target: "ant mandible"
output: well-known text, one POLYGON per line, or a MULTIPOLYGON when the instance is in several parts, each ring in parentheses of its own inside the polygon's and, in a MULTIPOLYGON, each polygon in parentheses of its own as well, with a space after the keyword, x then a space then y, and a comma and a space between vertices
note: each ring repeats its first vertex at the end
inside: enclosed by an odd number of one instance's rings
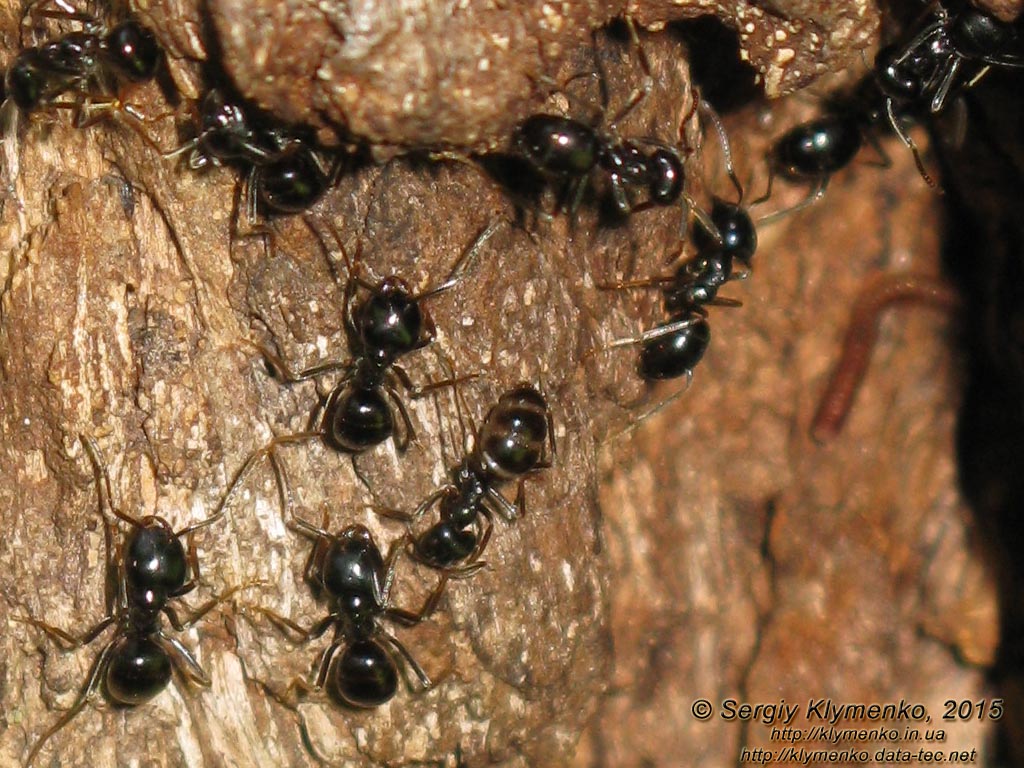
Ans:
MULTIPOLYGON (((469 576, 483 566, 480 558, 490 539, 495 513, 511 524, 526 513, 525 478, 551 466, 557 453, 552 414, 543 395, 535 386, 524 383, 502 394, 488 413, 479 432, 468 413, 464 414, 458 387, 452 389, 462 437, 464 458, 450 469, 450 481, 427 497, 412 513, 376 506, 371 507, 380 514, 412 525, 436 504, 439 510, 439 521, 410 541, 410 552, 416 560, 441 571, 446 577, 469 576), (497 487, 501 484, 518 480, 519 486, 515 501, 511 503, 497 487), (475 442, 469 446, 465 423, 468 418, 475 442)), ((442 435, 442 456, 446 465, 444 442, 442 435)), ((449 362, 448 375, 455 378, 449 362)))
POLYGON ((243 587, 232 587, 193 611, 191 615, 182 621, 169 602, 196 589, 200 573, 194 533, 219 521, 248 466, 241 471, 210 517, 177 531, 162 516, 135 517, 114 506, 110 475, 95 440, 82 436, 81 442, 91 462, 108 543, 118 541, 106 567, 116 584, 114 604, 110 613, 80 637, 31 617, 15 619, 41 629, 67 651, 92 643, 108 626, 115 625, 117 630, 95 660, 87 683, 70 709, 34 743, 24 765, 30 765, 50 738, 70 722, 104 687, 111 701, 131 708, 149 701, 168 685, 174 668, 190 683, 208 688, 210 680, 191 652, 177 638, 167 635, 161 627, 161 616, 166 616, 175 630, 183 631, 243 587), (117 519, 132 527, 123 546, 116 536, 117 519), (188 549, 181 543, 185 536, 188 549))
POLYGON ((442 579, 428 597, 420 611, 414 612, 391 606, 391 592, 398 558, 403 548, 404 538, 394 541, 385 558, 366 526, 353 523, 335 534, 328 532, 328 513, 325 509, 321 526, 316 526, 291 513, 291 496, 283 466, 276 455, 270 452, 290 527, 314 541, 314 546, 306 564, 304 576, 318 592, 327 596, 330 604, 330 613, 308 629, 269 609, 252 606, 279 628, 296 633, 302 643, 318 638, 333 626, 334 639, 321 656, 313 684, 297 677, 289 685, 284 698, 291 699, 291 694, 318 693, 324 689, 344 705, 361 708, 373 708, 384 704, 395 696, 398 685, 398 661, 402 659, 418 680, 423 691, 430 689, 434 684, 402 643, 380 624, 385 619, 406 626, 414 626, 433 613, 444 591, 447 579, 442 579))
POLYGON ((398 390, 399 385, 415 399, 441 387, 454 385, 457 380, 445 380, 417 387, 397 361, 402 357, 431 343, 436 335, 435 324, 421 303, 456 286, 479 251, 505 219, 497 219, 487 226, 457 260, 445 281, 437 286, 416 294, 400 277, 390 276, 377 283, 368 282, 358 274, 361 264, 361 241, 358 245, 354 264, 339 241, 349 272, 343 299, 343 316, 352 354, 347 360, 323 362, 295 373, 282 358, 263 346, 257 348, 283 383, 291 384, 339 371, 343 374, 322 405, 322 414, 318 429, 274 437, 263 450, 268 450, 279 444, 301 442, 319 437, 332 449, 354 455, 368 450, 396 435, 395 407, 403 424, 403 433, 397 440, 397 449, 404 453, 416 433, 398 390), (357 303, 354 298, 359 287, 369 292, 368 297, 357 303))

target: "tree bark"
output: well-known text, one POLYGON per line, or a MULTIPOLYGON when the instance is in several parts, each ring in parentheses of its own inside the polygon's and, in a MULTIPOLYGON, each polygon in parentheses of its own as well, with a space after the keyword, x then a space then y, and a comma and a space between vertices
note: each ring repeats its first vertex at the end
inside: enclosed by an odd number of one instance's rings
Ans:
MULTIPOLYGON (((180 528, 211 513, 248 455, 274 435, 302 431, 332 379, 286 387, 270 377, 251 342, 274 347, 295 369, 347 356, 341 306, 346 272, 332 229, 375 278, 396 274, 421 291, 440 284, 483 226, 506 219, 457 287, 429 301, 439 338, 407 361, 416 383, 445 378, 438 351, 463 374, 484 374, 462 388, 476 425, 503 391, 523 380, 537 384, 552 404, 558 444, 557 464, 527 484, 528 514, 512 527, 498 521, 483 572, 451 583, 437 615, 398 636, 438 685, 420 696, 405 689, 380 709, 353 711, 316 696, 293 711, 280 703, 294 677, 310 678, 326 640, 296 646, 245 606, 263 606, 309 626, 328 612, 302 579, 310 542, 287 528, 269 466, 258 467, 221 522, 199 535, 202 583, 185 601, 196 605, 230 586, 258 582, 182 637, 214 682, 206 691, 176 680, 152 702, 131 710, 88 706, 44 747, 40 766, 422 765, 451 758, 459 746, 469 767, 735 765, 741 747, 770 747, 768 726, 693 718, 693 700, 778 701, 921 701, 937 722, 945 699, 981 699, 996 637, 995 591, 955 484, 952 444, 957 374, 949 317, 912 310, 888 320, 846 432, 824 448, 809 440, 807 428, 859 286, 877 269, 938 273, 938 201, 900 145, 887 143, 894 167, 882 170, 861 158, 834 179, 821 204, 763 229, 752 276, 724 290, 744 306, 711 308, 712 346, 686 394, 624 436, 620 433, 683 383, 648 387, 636 377, 636 349, 606 349, 664 319, 655 291, 600 291, 599 283, 662 274, 679 247, 680 207, 643 211, 618 227, 601 220, 592 192, 576 214, 529 221, 495 180, 464 163, 395 157, 399 148, 507 148, 510 128, 532 112, 558 110, 586 119, 599 99, 587 77, 546 101, 535 83, 594 70, 591 33, 627 7, 579 3, 556 23, 539 3, 449 12, 450 5, 317 9, 308 28, 264 5, 216 0, 206 20, 197 7, 169 2, 145 9, 172 55, 171 70, 185 97, 198 93, 199 61, 212 52, 243 93, 287 120, 310 121, 325 135, 373 142, 380 161, 349 173, 308 216, 275 221, 272 251, 257 237, 234 237, 239 179, 230 168, 196 174, 163 159, 121 121, 76 131, 63 120, 28 119, 3 139, 6 196, 0 230, 0 507, 6 531, 1 540, 0 762, 15 765, 77 696, 104 641, 65 655, 24 617, 83 632, 105 613, 105 545, 93 476, 78 435, 95 436, 106 455, 118 503, 135 515, 160 514, 180 528)), ((451 393, 409 402, 417 440, 403 456, 390 444, 355 459, 373 494, 359 481, 350 460, 317 444, 282 448, 298 515, 333 529, 364 522, 384 549, 404 528, 364 509, 373 502, 410 510, 437 487, 464 447, 451 393)), ((718 3, 712 9, 737 30, 773 95, 859 60, 877 28, 877 9, 860 2, 718 3)), ((616 129, 687 148, 688 192, 706 206, 713 194, 732 199, 712 131, 703 139, 694 114, 686 54, 673 33, 643 33, 656 87, 616 129)), ((763 190, 769 140, 816 110, 814 103, 791 100, 741 111, 728 125, 748 201, 763 190)), ((644 80, 629 42, 601 34, 595 39, 614 113, 644 80)), ((417 607, 437 576, 403 559, 397 579, 397 604, 417 607)), ((651 2, 627 10, 651 29, 709 8, 651 2)), ((987 722, 950 725, 944 748, 984 749, 987 722)), ((128 99, 152 116, 166 110, 165 94, 147 86, 128 99)), ((781 184, 759 214, 797 202, 806 190, 781 184)), ((161 118, 146 127, 168 149, 178 140, 174 119, 161 118)), ((16 39, 16 13, 7 12, 4 39, 16 39)))

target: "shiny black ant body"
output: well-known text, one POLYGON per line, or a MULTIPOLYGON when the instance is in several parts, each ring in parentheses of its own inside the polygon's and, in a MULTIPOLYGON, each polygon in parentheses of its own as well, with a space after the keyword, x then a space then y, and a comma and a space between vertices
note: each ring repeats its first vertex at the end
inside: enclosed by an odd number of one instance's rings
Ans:
POLYGON ((110 27, 89 14, 64 9, 50 10, 32 8, 29 13, 35 16, 81 23, 83 28, 37 46, 26 47, 16 57, 4 76, 5 95, 21 111, 29 113, 48 108, 70 108, 76 110, 76 125, 83 126, 91 122, 88 111, 98 109, 119 109, 137 120, 143 119, 114 96, 119 81, 142 83, 155 78, 163 61, 163 52, 154 35, 138 22, 128 19, 110 27), (79 93, 79 101, 67 102, 58 99, 70 91, 79 93), (93 99, 98 94, 103 100, 93 99))
POLYGON ((854 91, 852 97, 831 100, 824 115, 794 128, 778 139, 773 146, 771 168, 788 177, 815 182, 808 197, 793 210, 807 206, 821 197, 831 176, 849 164, 868 140, 888 164, 888 159, 877 139, 877 131, 884 123, 912 152, 920 175, 932 188, 937 185, 925 168, 920 152, 906 126, 921 117, 942 112, 959 85, 970 88, 992 66, 1024 68, 1024 46, 1015 26, 964 3, 954 12, 937 3, 927 19, 906 43, 886 46, 878 52, 872 71, 854 91), (978 68, 973 77, 965 81, 961 74, 965 64, 975 64, 978 68))
MULTIPOLYGON (((398 559, 406 539, 395 540, 385 558, 366 526, 357 524, 349 525, 336 534, 328 532, 328 515, 325 509, 321 526, 317 527, 287 511, 291 527, 315 542, 303 575, 319 594, 325 594, 330 602, 330 613, 308 629, 268 609, 254 607, 278 627, 296 633, 301 643, 320 637, 330 628, 335 628, 332 643, 320 657, 314 684, 297 677, 287 688, 286 699, 293 692, 316 693, 325 690, 342 705, 361 708, 377 707, 391 700, 397 691, 399 660, 403 660, 419 681, 422 691, 433 687, 431 680, 400 641, 382 627, 381 621, 386 619, 404 626, 415 626, 434 612, 448 580, 442 579, 428 597, 420 611, 413 612, 392 606, 390 595, 398 559)), ((271 451, 284 506, 290 511, 291 496, 283 466, 271 451)))
POLYGON ((968 64, 977 65, 977 69, 966 84, 971 86, 991 67, 1024 68, 1024 43, 1015 24, 1002 21, 966 2, 957 2, 954 11, 936 2, 927 19, 904 45, 891 48, 876 63, 875 71, 879 84, 889 103, 913 102, 918 105, 927 102, 930 113, 941 113, 958 84, 965 82, 960 71, 968 64))
POLYGON ((24 764, 30 765, 48 739, 64 727, 104 688, 111 701, 130 708, 147 702, 168 686, 174 667, 190 683, 208 688, 209 678, 189 650, 177 638, 167 635, 161 627, 161 617, 165 615, 176 631, 183 631, 241 588, 235 586, 196 609, 187 619, 181 620, 169 602, 194 590, 199 580, 199 565, 194 537, 196 531, 214 524, 223 516, 226 506, 246 469, 242 470, 211 516, 176 532, 164 518, 153 515, 137 518, 113 506, 111 479, 95 441, 81 438, 92 465, 108 543, 117 539, 116 519, 132 527, 123 546, 119 540, 108 560, 108 571, 116 584, 116 598, 110 614, 79 637, 33 618, 16 619, 43 630, 68 651, 90 643, 112 624, 117 630, 94 662, 88 681, 72 707, 36 741, 24 764), (187 548, 181 543, 185 536, 187 548))
POLYGON ((411 554, 416 560, 441 571, 446 576, 465 576, 476 572, 483 564, 479 559, 489 542, 495 513, 511 524, 526 513, 524 486, 527 477, 552 465, 557 452, 552 415, 545 398, 534 386, 524 383, 502 394, 488 413, 480 430, 471 425, 475 438, 474 446, 469 448, 460 394, 455 388, 454 395, 462 435, 464 458, 450 470, 450 481, 427 497, 412 513, 378 507, 372 508, 383 515, 411 524, 418 520, 433 506, 438 506, 440 520, 410 542, 411 554), (519 488, 514 502, 510 502, 498 488, 498 484, 519 481, 519 488))
POLYGON ((714 128, 719 139, 727 173, 738 194, 737 202, 733 203, 714 196, 707 221, 698 217, 695 241, 698 251, 694 258, 680 265, 673 274, 638 280, 605 283, 597 286, 604 290, 654 288, 663 292, 668 321, 634 337, 615 340, 607 348, 640 345, 638 372, 644 380, 665 380, 685 376, 691 380, 693 370, 703 357, 710 343, 711 333, 707 318, 708 305, 739 306, 739 301, 718 297, 718 290, 730 280, 745 278, 751 269, 758 242, 756 226, 743 202, 744 192, 734 170, 730 145, 724 127, 714 110, 699 97, 694 97, 701 114, 714 128), (743 268, 740 273, 734 271, 738 263, 743 268))
POLYGON ((415 386, 406 371, 397 363, 400 358, 429 344, 436 335, 435 324, 421 303, 456 286, 476 254, 504 220, 498 219, 485 228, 457 260, 446 280, 441 285, 415 294, 400 277, 390 276, 378 283, 367 282, 356 273, 361 264, 361 242, 353 265, 342 247, 349 271, 343 298, 344 323, 353 355, 347 360, 324 362, 294 373, 284 360, 264 347, 258 348, 282 382, 291 384, 339 371, 343 374, 323 404, 319 426, 316 430, 275 437, 264 450, 279 444, 301 442, 319 437, 332 449, 354 455, 366 451, 397 435, 395 408, 403 424, 403 433, 397 440, 397 450, 404 452, 416 433, 398 390, 399 386, 415 398, 441 387, 453 385, 457 380, 435 382, 421 387, 415 386), (359 287, 370 294, 358 304, 355 299, 359 287))
POLYGON ((570 213, 577 209, 588 178, 597 169, 608 175, 613 208, 619 215, 626 216, 654 206, 668 206, 678 201, 683 193, 684 173, 683 163, 678 153, 668 146, 645 140, 644 144, 651 144, 654 149, 646 153, 639 142, 619 139, 612 130, 605 132, 568 117, 539 113, 528 118, 516 130, 514 140, 516 151, 542 174, 562 179, 575 188, 570 213), (641 189, 648 195, 646 200, 636 205, 630 198, 630 190, 641 189))
POLYGON ((204 97, 199 107, 197 136, 164 156, 168 159, 188 153, 187 165, 194 170, 225 163, 239 165, 248 171, 246 186, 246 211, 250 221, 255 221, 260 210, 270 215, 294 215, 304 212, 317 203, 336 182, 343 169, 345 156, 339 152, 329 164, 307 135, 273 125, 247 111, 241 100, 230 96, 223 89, 211 88, 204 97))
POLYGON ((570 214, 578 209, 588 182, 597 171, 607 178, 613 212, 622 217, 654 207, 673 205, 683 198, 685 174, 683 160, 678 150, 668 144, 652 139, 622 139, 615 127, 646 98, 654 82, 649 63, 632 20, 627 16, 625 22, 644 76, 644 85, 633 92, 627 102, 604 128, 559 115, 537 114, 529 117, 518 126, 513 137, 514 151, 543 176, 559 179, 565 183, 564 195, 571 196, 570 214), (635 203, 635 192, 641 192, 646 198, 635 203))

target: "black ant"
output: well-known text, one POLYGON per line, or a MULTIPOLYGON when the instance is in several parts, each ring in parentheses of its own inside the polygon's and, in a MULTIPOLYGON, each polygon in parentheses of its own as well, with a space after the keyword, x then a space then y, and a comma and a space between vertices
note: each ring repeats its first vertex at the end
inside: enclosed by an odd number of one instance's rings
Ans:
POLYGON ((130 18, 109 28, 93 16, 61 7, 58 11, 32 8, 29 13, 35 16, 82 23, 82 31, 68 32, 55 40, 23 49, 16 57, 4 76, 5 95, 17 108, 26 113, 47 109, 68 108, 76 110, 75 127, 84 127, 95 120, 87 115, 93 109, 117 109, 140 122, 144 120, 133 108, 112 97, 118 81, 141 83, 151 80, 156 76, 163 60, 163 52, 154 35, 146 28, 130 18), (60 101, 59 97, 70 91, 76 91, 84 95, 80 100, 71 102, 60 101), (96 92, 108 98, 104 101, 95 101, 91 97, 96 92))
POLYGON ((295 373, 283 359, 264 347, 257 347, 282 383, 295 383, 339 371, 343 374, 322 405, 322 414, 318 429, 273 438, 267 447, 321 438, 332 449, 354 455, 368 450, 396 435, 395 408, 403 424, 403 433, 397 440, 397 449, 404 453, 416 433, 398 390, 399 385, 415 399, 441 387, 453 385, 457 380, 435 382, 421 387, 415 386, 406 371, 397 363, 398 359, 429 344, 436 336, 435 324, 421 303, 456 286, 479 250, 494 233, 503 220, 499 219, 487 226, 457 260, 446 280, 437 286, 416 294, 400 277, 390 276, 377 283, 367 282, 358 273, 361 263, 361 241, 358 246, 354 266, 342 245, 341 249, 349 270, 343 298, 343 316, 352 355, 347 360, 323 362, 295 373), (359 287, 369 292, 369 296, 357 303, 354 298, 359 287))
MULTIPOLYGON (((979 68, 965 85, 972 86, 993 66, 1024 69, 1024 47, 1015 24, 1001 21, 994 16, 965 2, 959 2, 952 11, 937 2, 929 12, 932 18, 921 26, 903 46, 888 48, 874 67, 879 84, 886 97, 889 110, 893 102, 928 103, 928 110, 934 114, 943 110, 960 79, 960 73, 965 64, 977 64, 979 68)), ((899 130, 894 120, 893 128, 899 130)))
POLYGON ((235 489, 248 467, 243 468, 211 516, 176 532, 162 516, 135 517, 114 506, 110 476, 96 442, 87 437, 80 438, 92 464, 108 545, 116 538, 116 518, 132 526, 124 544, 118 540, 108 561, 108 572, 116 584, 116 597, 110 613, 80 637, 33 618, 15 619, 42 629, 68 651, 93 642, 109 625, 116 625, 115 633, 94 662, 88 681, 72 707, 34 743, 24 765, 29 766, 47 741, 73 719, 105 686, 107 695, 116 704, 133 707, 149 701, 167 686, 174 668, 190 683, 208 688, 210 680, 190 651, 177 638, 166 635, 161 626, 161 615, 166 616, 176 631, 183 631, 243 587, 232 587, 198 608, 183 621, 168 602, 195 590, 200 576, 194 533, 220 520, 235 489), (185 536, 188 549, 181 543, 185 536))
POLYGON ((306 211, 316 204, 337 181, 343 170, 346 156, 339 152, 329 164, 308 136, 273 125, 247 111, 241 100, 230 96, 223 89, 211 88, 200 103, 198 119, 199 129, 195 137, 173 151, 164 153, 165 158, 173 158, 188 152, 188 166, 194 170, 225 163, 240 165, 247 170, 245 209, 249 220, 255 222, 259 209, 270 215, 294 215, 306 211))
POLYGON ((955 89, 962 68, 966 62, 980 64, 982 68, 964 86, 971 87, 993 66, 1024 68, 1024 51, 1016 27, 968 5, 955 12, 937 4, 932 18, 905 43, 886 46, 877 53, 872 71, 853 92, 852 98, 830 100, 825 115, 793 128, 773 145, 771 168, 791 178, 811 180, 814 184, 807 198, 788 212, 805 207, 823 196, 830 177, 850 163, 868 140, 888 165, 889 160, 876 137, 876 127, 884 122, 912 153, 920 175, 932 187, 938 186, 925 167, 919 150, 906 126, 923 113, 936 114, 944 109, 955 89))
MULTIPOLYGON (((711 336, 706 307, 710 305, 739 306, 738 301, 717 296, 719 289, 730 280, 745 278, 749 273, 757 246, 756 226, 743 202, 744 192, 734 170, 730 145, 723 125, 712 107, 695 94, 696 107, 714 127, 720 142, 727 173, 738 194, 737 202, 732 203, 714 196, 707 223, 699 217, 695 240, 699 250, 696 257, 684 263, 672 274, 631 281, 617 281, 597 285, 602 290, 653 288, 663 291, 665 307, 670 320, 633 337, 613 341, 606 349, 636 345, 640 345, 639 374, 646 381, 674 379, 685 375, 689 383, 694 369, 703 357, 710 343, 711 336), (743 269, 740 273, 733 272, 737 262, 743 269)), ((682 254, 681 249, 672 260, 682 254)))
MULTIPOLYGON (((484 565, 479 559, 489 542, 495 513, 511 524, 526 513, 524 486, 527 477, 552 465, 556 452, 556 445, 552 415, 546 400, 536 387, 524 383, 502 394, 488 413, 479 432, 470 424, 476 439, 471 449, 468 443, 465 422, 458 389, 453 389, 465 457, 450 470, 450 481, 429 496, 411 513, 374 506, 378 513, 410 524, 420 519, 435 503, 439 509, 439 521, 410 542, 410 551, 416 560, 443 572, 446 577, 471 575, 484 565), (496 486, 500 484, 519 480, 519 488, 514 502, 509 501, 496 486)), ((449 366, 449 376, 455 377, 449 366)))
POLYGON ((529 117, 518 126, 512 139, 515 151, 542 175, 562 180, 566 185, 562 196, 571 196, 570 214, 578 209, 588 182, 595 170, 605 174, 610 188, 612 209, 620 216, 627 216, 653 207, 674 205, 684 194, 684 162, 675 148, 653 139, 629 140, 618 137, 616 126, 646 98, 654 81, 649 62, 641 44, 634 22, 627 16, 625 21, 632 43, 636 49, 644 77, 644 85, 635 91, 604 129, 562 115, 538 114, 529 117), (637 204, 631 197, 634 190, 641 190, 647 198, 637 204))
MULTIPOLYGON (((316 526, 288 512, 291 527, 314 541, 314 547, 306 564, 304 576, 320 594, 326 594, 330 603, 330 613, 308 629, 268 609, 253 607, 280 628, 298 633, 301 643, 320 637, 330 628, 334 627, 334 638, 320 658, 314 684, 297 677, 289 684, 285 699, 294 691, 301 693, 318 693, 324 689, 341 703, 352 707, 369 708, 383 705, 394 697, 398 686, 398 661, 402 659, 426 691, 433 686, 431 680, 400 641, 382 627, 381 620, 386 619, 405 626, 414 626, 434 612, 448 580, 442 579, 428 597, 423 607, 416 613, 391 606, 390 597, 396 567, 405 539, 395 540, 385 558, 366 526, 355 524, 347 526, 336 534, 328 532, 328 513, 325 509, 321 527, 316 526)), ((291 497, 283 467, 275 454, 271 454, 284 504, 290 511, 291 497)))

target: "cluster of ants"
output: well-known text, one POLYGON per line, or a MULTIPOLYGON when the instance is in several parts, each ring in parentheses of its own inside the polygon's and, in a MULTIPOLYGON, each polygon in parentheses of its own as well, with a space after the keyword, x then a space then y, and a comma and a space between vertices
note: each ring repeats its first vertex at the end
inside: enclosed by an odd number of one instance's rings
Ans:
MULTIPOLYGON (((211 516, 176 531, 161 516, 136 517, 119 509, 99 446, 87 435, 80 439, 93 467, 101 514, 112 546, 107 565, 115 575, 116 597, 111 613, 79 637, 33 618, 21 617, 69 648, 90 643, 110 626, 116 627, 73 706, 36 740, 24 762, 30 765, 47 742, 104 689, 113 702, 131 707, 146 702, 166 687, 175 668, 192 683, 209 686, 210 680, 189 649, 163 629, 162 616, 179 632, 248 585, 232 587, 181 619, 170 602, 194 590, 201 576, 194 535, 221 519, 233 495, 256 463, 269 457, 291 527, 314 542, 304 575, 329 599, 330 612, 308 628, 265 608, 250 608, 304 642, 334 631, 311 682, 297 678, 288 689, 299 694, 326 691, 344 706, 381 706, 396 695, 403 665, 425 690, 432 681, 382 620, 408 626, 424 620, 435 610, 451 579, 469 578, 481 568, 496 516, 511 524, 525 513, 524 479, 552 465, 556 452, 553 415, 539 387, 524 383, 500 395, 478 429, 472 425, 457 387, 473 376, 458 377, 448 361, 447 379, 416 388, 399 361, 435 340, 435 328, 423 302, 457 285, 470 259, 499 226, 492 223, 478 236, 441 285, 416 294, 398 276, 371 283, 359 275, 359 254, 349 263, 343 310, 351 356, 295 372, 271 350, 258 348, 282 384, 340 373, 313 430, 276 437, 250 455, 211 516), (450 463, 449 480, 409 513, 376 507, 376 512, 406 522, 409 531, 383 552, 365 526, 352 524, 335 533, 290 513, 291 495, 277 446, 318 439, 335 451, 356 455, 392 439, 402 453, 415 433, 402 396, 420 397, 451 387, 463 435, 463 458, 450 463), (397 562, 403 552, 437 573, 439 581, 418 612, 391 604, 397 562), (414 526, 436 507, 434 522, 417 533, 414 526), (519 483, 514 501, 500 490, 506 483, 519 483), (122 543, 117 534, 118 520, 130 528, 122 543)), ((601 289, 655 289, 663 293, 666 321, 610 347, 639 346, 638 374, 647 381, 690 378, 711 343, 708 306, 740 304, 717 294, 725 284, 750 274, 758 233, 735 174, 726 133, 713 108, 696 96, 694 109, 719 135, 728 174, 739 195, 734 203, 716 197, 705 212, 686 193, 683 153, 670 144, 621 138, 614 126, 643 97, 640 93, 604 129, 558 114, 536 114, 523 121, 513 135, 512 151, 544 179, 559 185, 570 216, 582 202, 582 190, 600 175, 616 212, 627 216, 653 206, 684 205, 695 217, 696 254, 668 275, 602 284, 601 289)), ((761 224, 810 204, 823 196, 830 177, 850 163, 866 141, 881 151, 880 132, 892 130, 913 153, 921 175, 932 185, 909 127, 940 111, 991 67, 1024 67, 1024 51, 1017 28, 965 3, 932 6, 901 40, 880 50, 870 73, 851 91, 827 102, 822 116, 793 129, 773 143, 770 172, 809 184, 808 196, 795 207, 760 219, 761 224)), ((29 114, 68 109, 79 127, 110 114, 144 133, 143 119, 119 97, 126 86, 156 78, 165 56, 154 35, 132 18, 110 25, 57 0, 53 9, 32 6, 27 17, 75 27, 37 45, 24 45, 2 77, 4 109, 29 114)), ((277 125, 217 86, 199 102, 192 138, 163 156, 185 158, 190 169, 224 163, 238 168, 245 178, 245 211, 250 218, 301 214, 317 203, 343 174, 349 154, 324 150, 302 129, 277 125)), ((842 421, 845 395, 827 395, 818 427, 827 431, 842 421)), ((649 66, 630 22, 641 65, 650 81, 649 66)))

